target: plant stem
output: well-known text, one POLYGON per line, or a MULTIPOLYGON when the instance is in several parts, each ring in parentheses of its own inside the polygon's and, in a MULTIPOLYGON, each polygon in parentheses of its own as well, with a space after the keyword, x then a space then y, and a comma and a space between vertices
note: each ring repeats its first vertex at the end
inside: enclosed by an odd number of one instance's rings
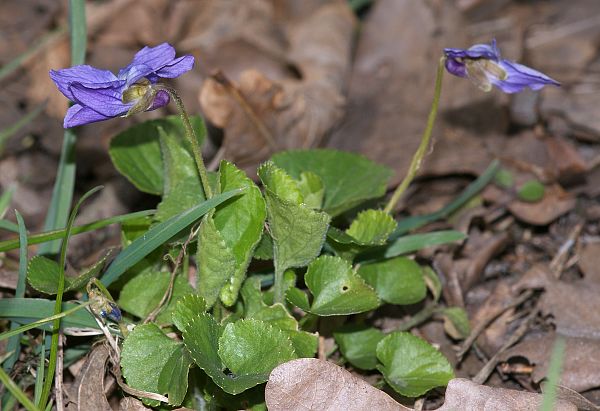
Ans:
POLYGON ((435 83, 435 87, 433 100, 427 122, 425 130, 421 139, 421 142, 411 161, 408 172, 401 183, 396 189, 385 208, 384 212, 391 213, 403 194, 414 178, 420 167, 423 159, 428 149, 435 120, 437 115, 442 86, 443 75, 444 73, 445 57, 442 57, 439 62, 435 83))
POLYGON ((186 137, 191 145, 192 151, 197 167, 204 191, 206 199, 210 199, 213 195, 209 182, 207 171, 202 155, 198 138, 191 124, 186 110, 180 97, 173 88, 161 84, 157 84, 153 86, 156 90, 162 90, 168 93, 170 97, 174 100, 185 128, 186 133, 186 137))
POLYGON ((275 264, 274 283, 274 303, 284 303, 284 271, 275 264))

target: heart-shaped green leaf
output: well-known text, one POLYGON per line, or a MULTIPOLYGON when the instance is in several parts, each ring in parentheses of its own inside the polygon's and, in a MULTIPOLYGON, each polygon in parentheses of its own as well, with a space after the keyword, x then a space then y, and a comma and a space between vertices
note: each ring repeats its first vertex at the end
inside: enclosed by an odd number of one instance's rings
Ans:
POLYGON ((376 328, 353 324, 342 327, 334 333, 335 340, 338 345, 343 356, 354 366, 361 369, 368 370, 376 369, 378 363, 376 355, 377 344, 386 336, 383 332, 376 328))
POLYGON ((232 394, 237 394, 266 381, 271 370, 277 365, 290 359, 297 358, 290 341, 281 331, 261 321, 255 320, 241 320, 224 327, 216 322, 213 317, 205 313, 197 315, 185 328, 183 332, 184 342, 196 364, 220 387, 226 392, 232 394))
POLYGON ((273 326, 281 330, 289 337, 296 352, 299 357, 312 357, 316 353, 318 342, 318 335, 299 330, 298 322, 287 310, 283 305, 279 303, 269 306, 264 303, 260 285, 260 279, 251 277, 246 280, 242 288, 241 293, 244 304, 244 317, 260 320, 273 326))
POLYGON ((219 296, 225 306, 231 306, 236 302, 240 288, 246 276, 246 272, 254 251, 262 236, 266 214, 265 202, 259 189, 243 172, 227 161, 221 161, 219 173, 219 185, 222 190, 244 189, 243 194, 220 205, 213 214, 207 216, 202 223, 199 239, 197 256, 200 272, 199 291, 204 297, 208 305, 212 306, 219 296))
MULTIPOLYGON (((150 323, 136 326, 124 341, 121 356, 121 365, 123 376, 125 377, 127 384, 133 388, 154 393, 161 393, 159 386, 159 380, 161 373, 176 351, 180 350, 181 344, 167 337, 155 324, 150 323)), ((153 400, 143 400, 148 404, 155 406, 160 405, 159 401, 153 400)))
POLYGON ((393 173, 389 168, 375 163, 360 155, 328 149, 315 149, 313 150, 295 150, 280 152, 272 157, 272 161, 278 166, 284 169, 293 178, 300 179, 303 172, 311 172, 319 176, 324 186, 324 193, 323 208, 330 216, 335 216, 358 205, 366 200, 384 196, 388 180, 393 173))
MULTIPOLYGON (((27 279, 30 285, 35 289, 43 293, 52 295, 56 294, 59 275, 59 265, 54 261, 43 256, 35 256, 29 262, 27 269, 27 279)), ((104 266, 109 255, 108 252, 94 265, 84 270, 76 277, 65 277, 65 292, 82 289, 86 286, 90 279, 97 276, 104 266)))
POLYGON ((313 209, 320 209, 322 206, 325 190, 322 182, 320 178, 317 174, 308 171, 300 173, 300 178, 297 182, 298 188, 302 195, 304 204, 313 209))
POLYGON ((181 405, 187 392, 188 384, 188 379, 189 369, 194 362, 183 345, 179 345, 178 347, 171 355, 160 373, 158 380, 158 390, 162 393, 166 393, 170 404, 177 406, 181 405))
POLYGON ((175 307, 172 313, 172 323, 182 332, 190 321, 198 314, 205 312, 207 308, 206 302, 204 300, 199 294, 190 294, 182 297, 175 305, 175 307))
POLYGON ((277 365, 293 359, 298 358, 288 337, 280 330, 265 322, 253 319, 246 319, 227 324, 219 342, 219 354, 226 366, 236 375, 246 375, 251 374, 264 376, 264 382, 268 379, 269 374, 277 365))
MULTIPOLYGON (((170 274, 166 272, 145 272, 135 277, 126 283, 121 292, 118 303, 122 309, 141 318, 145 317, 156 308, 163 297, 170 281, 170 274)), ((156 322, 162 325, 167 325, 172 323, 172 313, 178 300, 184 296, 194 293, 194 291, 185 278, 180 275, 175 278, 172 296, 167 307, 164 307, 157 317, 156 322)))
POLYGON ((233 274, 235 270, 236 261, 232 251, 227 245, 222 235, 216 227, 211 213, 203 218, 198 235, 197 261, 199 278, 198 279, 198 292, 204 299, 210 308, 217 300, 222 289, 233 274))
MULTIPOLYGON (((112 161, 116 168, 140 190, 152 194, 161 195, 163 191, 163 177, 164 173, 163 164, 159 142, 159 127, 163 128, 167 135, 183 136, 184 130, 183 125, 179 116, 170 116, 156 120, 152 120, 133 126, 114 137, 110 144, 109 153, 112 161)), ((205 133, 203 120, 197 116, 192 116, 190 120, 201 141, 203 140, 205 133)))
POLYGON ((173 133, 167 133, 163 127, 159 127, 160 145, 164 168, 164 180, 163 197, 161 202, 157 208, 157 212, 154 217, 156 221, 164 221, 173 216, 205 200, 205 196, 195 162, 190 151, 186 146, 186 141, 179 136, 173 133))
POLYGON ((426 341, 407 332, 394 332, 383 339, 378 343, 376 352, 378 360, 382 363, 376 367, 383 375, 388 384, 402 395, 409 397, 418 397, 433 388, 446 385, 450 379, 455 377, 451 366, 443 355, 426 341))
POLYGON ((394 219, 386 212, 379 210, 370 209, 360 212, 345 232, 359 242, 357 243, 368 245, 380 245, 384 244, 397 225, 394 219))
POLYGON ((426 295, 426 286, 422 269, 417 263, 410 259, 405 257, 397 257, 395 258, 374 263, 361 265, 358 272, 363 279, 375 289, 380 299, 388 303, 401 305, 414 304, 424 299, 426 295))
POLYGON ((276 271, 282 272, 289 268, 305 266, 319 254, 324 241, 330 219, 326 213, 316 211, 298 202, 302 201, 301 194, 294 192, 295 182, 280 169, 271 162, 267 162, 259 168, 258 173, 263 183, 266 187, 265 194, 270 234, 273 240, 276 271))
MULTIPOLYGON (((315 260, 309 265, 305 278, 305 282, 313 297, 312 303, 307 311, 322 316, 354 314, 371 310, 377 308, 380 303, 375 290, 364 281, 352 268, 348 262, 338 257, 323 255, 315 260)), ((297 291, 288 294, 288 298, 292 303, 296 304, 297 291)), ((299 302, 298 306, 304 309, 308 300, 299 302)))

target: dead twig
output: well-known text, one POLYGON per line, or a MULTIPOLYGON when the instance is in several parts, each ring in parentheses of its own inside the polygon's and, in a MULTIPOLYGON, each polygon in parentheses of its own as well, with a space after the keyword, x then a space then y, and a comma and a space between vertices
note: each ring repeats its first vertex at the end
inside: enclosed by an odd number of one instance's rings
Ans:
POLYGON ((59 331, 58 346, 56 367, 55 382, 55 389, 56 411, 64 411, 64 396, 63 377, 64 351, 63 349, 64 345, 64 341, 65 337, 61 329, 59 331))
POLYGON ((540 310, 537 304, 524 321, 519 326, 516 330, 494 355, 484 366, 472 380, 478 384, 483 384, 490 376, 497 364, 500 356, 509 348, 516 343, 523 337, 530 327, 531 323, 535 320, 540 310))
POLYGON ((463 343, 457 354, 457 359, 461 360, 465 353, 469 350, 471 346, 481 333, 498 317, 507 310, 518 306, 534 295, 534 291, 530 290, 527 290, 508 304, 501 307, 491 312, 479 322, 476 327, 474 327, 470 334, 463 343))
POLYGON ((146 318, 143 323, 144 324, 154 321, 160 312, 169 302, 172 296, 174 285, 175 279, 180 266, 182 262, 184 257, 187 255, 186 251, 187 247, 191 241, 195 238, 197 234, 198 228, 192 231, 182 246, 180 252, 174 262, 174 265, 170 277, 169 284, 163 296, 157 306, 146 318))
POLYGON ((570 251, 576 243, 577 240, 583 228, 584 224, 583 222, 579 222, 571 231, 567 239, 561 246, 549 265, 550 269, 553 273, 555 278, 559 279, 561 275, 565 268, 569 255, 570 251))

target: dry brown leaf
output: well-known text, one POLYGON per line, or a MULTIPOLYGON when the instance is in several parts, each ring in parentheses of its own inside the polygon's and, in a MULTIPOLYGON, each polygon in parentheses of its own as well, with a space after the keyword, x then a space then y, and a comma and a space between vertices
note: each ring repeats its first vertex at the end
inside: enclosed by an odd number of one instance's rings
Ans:
POLYGON ((208 5, 214 16, 204 32, 192 43, 207 57, 203 63, 206 70, 223 69, 224 75, 207 79, 200 92, 201 108, 209 121, 224 131, 225 155, 243 166, 263 159, 275 149, 312 147, 318 144, 325 134, 342 116, 344 103, 343 90, 350 63, 350 50, 355 19, 346 2, 331 0, 316 8, 308 3, 297 12, 305 17, 292 20, 286 19, 286 8, 292 7, 293 2, 279 3, 263 0, 253 0, 241 3, 208 5), (232 47, 234 43, 236 52, 221 54, 221 45, 232 47), (249 57, 244 61, 235 60, 230 54, 238 55, 237 50, 249 57), (252 56, 266 54, 269 61, 264 58, 253 59, 247 52, 250 47, 252 56), (293 76, 290 66, 299 73, 293 76))
POLYGON ((546 291, 541 295, 539 303, 542 313, 550 315, 558 333, 573 337, 600 338, 600 318, 597 314, 600 310, 600 284, 592 281, 583 280, 570 282, 555 280, 549 267, 544 264, 537 264, 524 274, 517 284, 513 286, 513 290, 521 290, 525 288, 536 289, 542 289, 546 291))
MULTIPOLYGON (((522 411, 535 411, 539 410, 542 403, 542 394, 478 385, 467 379, 454 379, 450 381, 446 390, 444 405, 435 411, 478 410, 509 411, 517 410, 522 411)), ((574 411, 578 409, 568 401, 560 400, 555 404, 554 411, 574 411)))
POLYGON ((556 176, 559 182, 569 183, 575 181, 581 181, 587 171, 587 166, 585 161, 577 151, 573 144, 564 138, 556 137, 550 137, 545 139, 546 147, 550 158, 550 162, 556 171, 556 176))
POLYGON ((508 208, 513 215, 520 220, 529 224, 542 226, 550 223, 562 215, 573 209, 576 203, 576 199, 571 195, 555 185, 547 187, 543 199, 537 202, 527 202, 516 200, 509 204, 508 208))
MULTIPOLYGON (((579 392, 584 391, 600 386, 600 375, 598 371, 600 367, 600 340, 565 336, 565 348, 560 378, 560 384, 579 392)), ((533 367, 532 380, 538 384, 547 374, 553 347, 556 337, 555 333, 548 333, 522 342, 511 348, 500 356, 500 361, 507 361, 515 357, 524 357, 533 367)))
MULTIPOLYGON (((276 367, 272 372, 266 387, 265 396, 267 406, 271 411, 282 410, 288 411, 299 410, 361 410, 369 409, 381 411, 390 410, 410 411, 414 410, 398 403, 385 393, 373 387, 344 369, 330 362, 306 358, 291 361, 276 367)), ((542 402, 541 394, 478 385, 466 379, 457 378, 450 381, 446 390, 445 401, 436 411, 477 410, 509 411, 520 410, 538 410, 542 402)), ((570 402, 560 399, 554 409, 560 411, 577 410, 570 402)))
MULTIPOLYGON (((329 147, 359 152, 396 170, 392 183, 397 183, 404 175, 420 140, 431 105, 436 68, 444 47, 466 45, 470 43, 465 34, 463 18, 449 2, 430 2, 406 0, 381 0, 376 2, 363 24, 350 82, 348 111, 340 128, 335 131, 328 142, 329 147)), ((493 107, 495 98, 481 93, 469 83, 446 75, 442 94, 441 111, 434 134, 435 148, 424 162, 423 174, 480 173, 491 161, 482 137, 466 130, 464 126, 450 127, 445 120, 458 118, 458 111, 444 117, 445 110, 462 108, 469 103, 479 102, 464 110, 463 118, 486 118, 479 122, 480 128, 485 124, 485 133, 490 133, 491 124, 503 116, 493 107), (472 115, 472 109, 478 109, 478 114, 472 115)))
POLYGON ((120 401, 119 406, 119 411, 142 411, 151 410, 151 408, 149 408, 145 407, 141 401, 135 398, 131 397, 125 397, 120 401))
POLYGON ((380 411, 405 410, 412 410, 399 404, 384 392, 375 388, 343 368, 330 362, 316 359, 303 358, 282 364, 275 368, 271 373, 265 389, 265 398, 267 406, 271 411, 316 410, 338 410, 342 409, 346 411, 371 409, 380 411))
POLYGON ((74 382, 67 391, 69 402, 67 407, 67 411, 86 411, 90 410, 107 411, 113 411, 105 395, 105 379, 106 365, 110 355, 109 348, 105 345, 101 344, 94 347, 90 353, 84 365, 81 369, 74 382))
POLYGON ((578 263, 579 267, 583 273, 586 283, 600 283, 600 243, 589 243, 584 245, 579 253, 579 258, 578 263))

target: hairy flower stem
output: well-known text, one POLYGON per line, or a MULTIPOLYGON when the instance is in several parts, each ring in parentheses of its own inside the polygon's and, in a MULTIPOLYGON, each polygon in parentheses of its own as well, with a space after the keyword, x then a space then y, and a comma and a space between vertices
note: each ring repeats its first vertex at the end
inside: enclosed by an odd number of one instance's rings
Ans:
POLYGON ((403 194, 413 180, 421 165, 423 159, 427 152, 431 138, 433 128, 437 114, 441 92, 446 57, 442 57, 439 62, 435 84, 434 96, 427 122, 425 130, 421 139, 421 142, 411 161, 408 172, 399 186, 397 187, 384 210, 386 213, 391 213, 397 204, 403 194))
POLYGON ((168 93, 177 106, 179 113, 184 125, 186 137, 191 145, 193 154, 201 180, 206 199, 210 199, 213 195, 208 178, 207 170, 202 155, 198 138, 191 124, 186 110, 180 97, 174 89, 161 84, 152 85, 157 90, 162 90, 168 93))

